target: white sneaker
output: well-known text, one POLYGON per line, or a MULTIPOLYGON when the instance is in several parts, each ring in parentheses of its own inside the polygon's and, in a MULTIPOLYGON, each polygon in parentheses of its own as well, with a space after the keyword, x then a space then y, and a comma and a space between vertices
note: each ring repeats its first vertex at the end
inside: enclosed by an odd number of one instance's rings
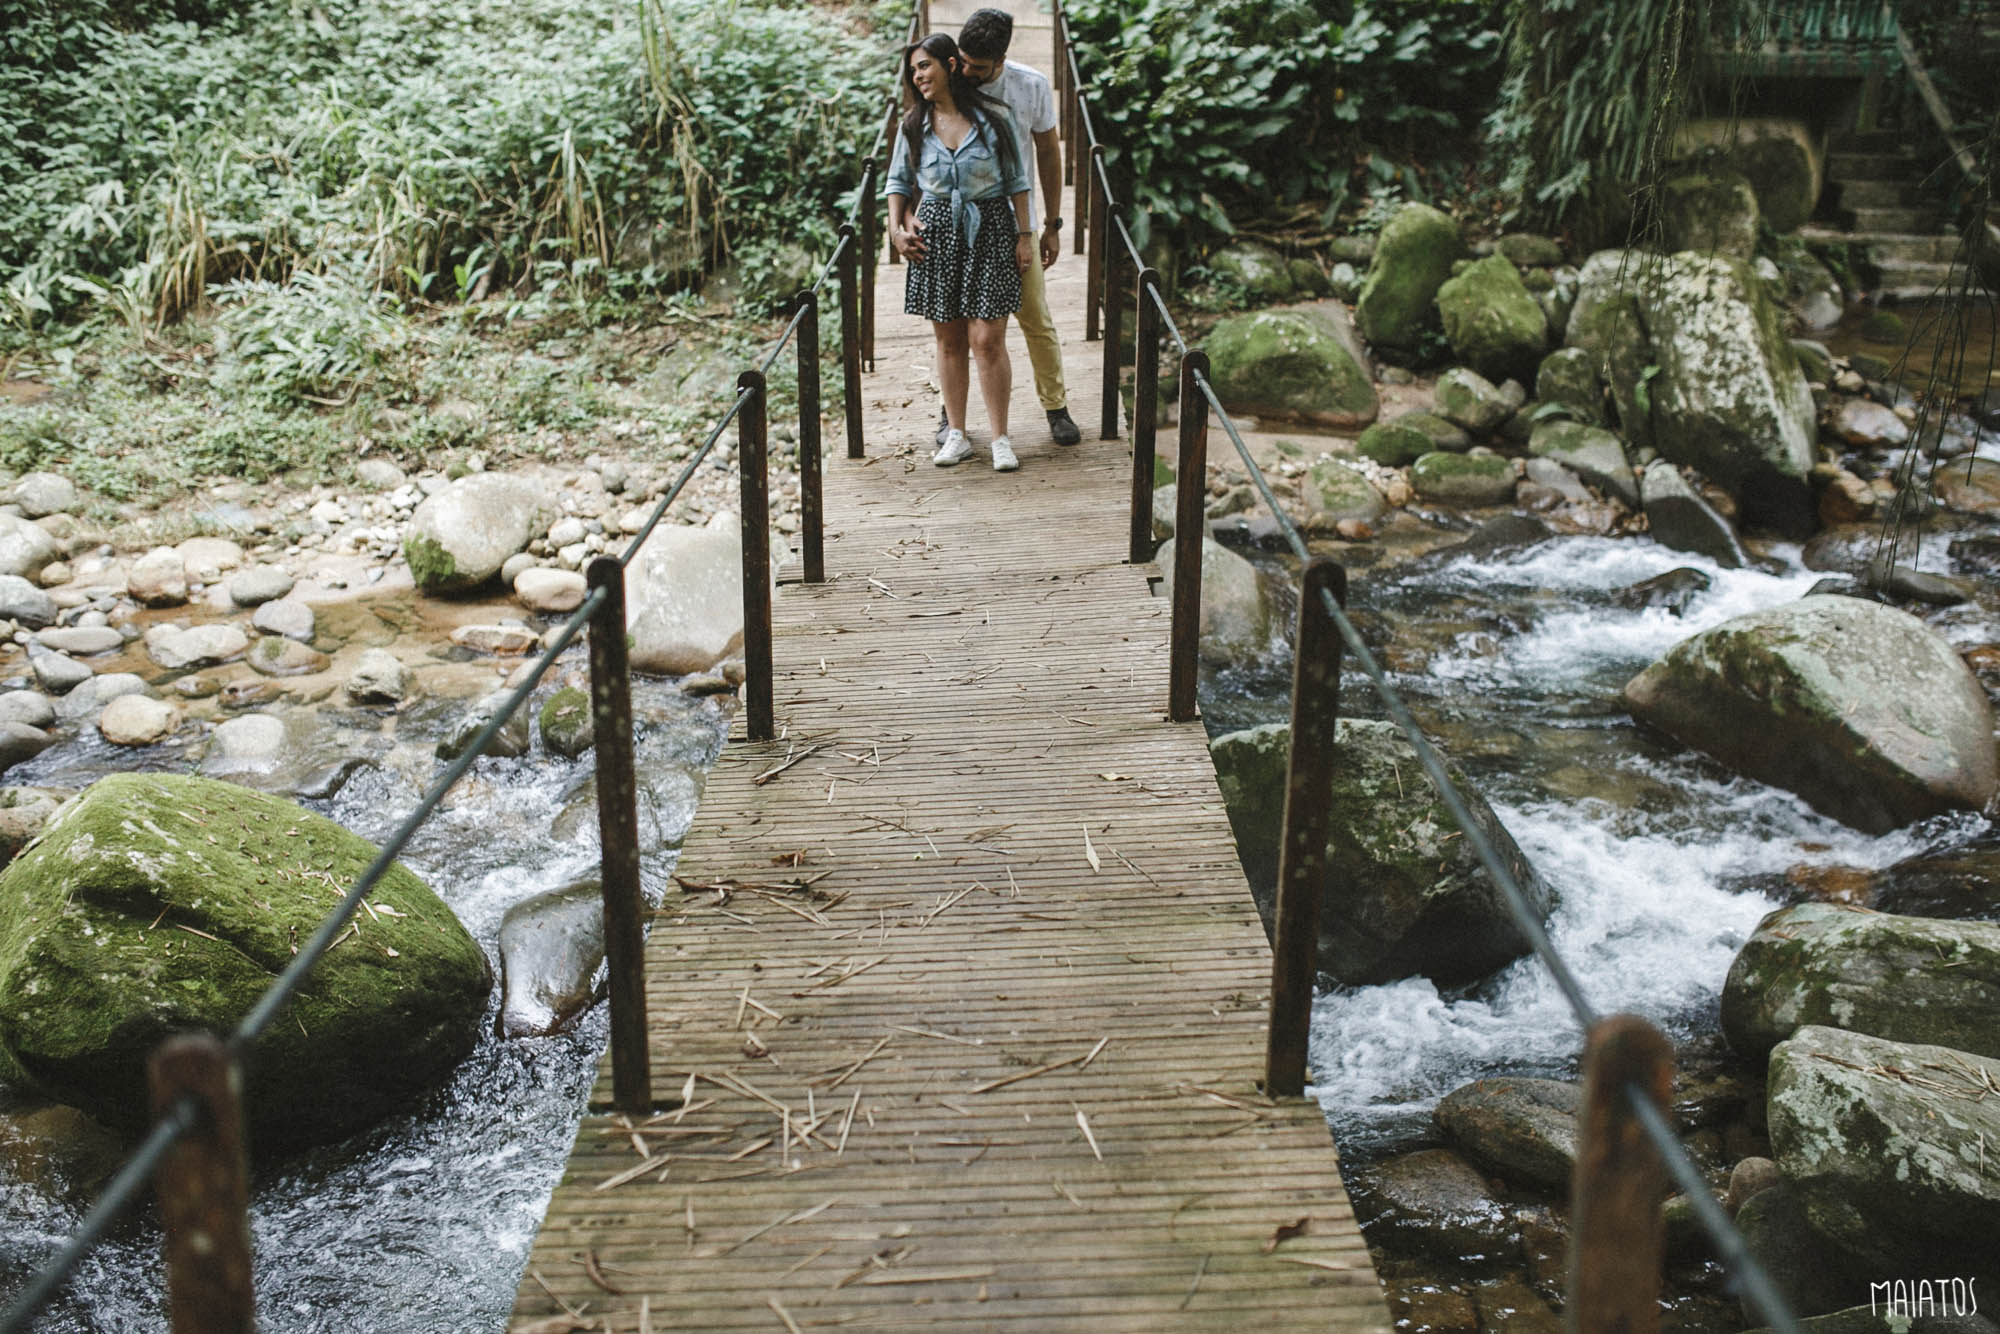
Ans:
POLYGON ((962 430, 955 428, 947 430, 939 447, 933 454, 932 461, 936 466, 945 467, 954 465, 971 456, 973 447, 962 430))
POLYGON ((993 467, 995 471, 1006 472, 1018 469, 1019 461, 1012 447, 1010 439, 1004 435, 992 439, 990 446, 993 467))

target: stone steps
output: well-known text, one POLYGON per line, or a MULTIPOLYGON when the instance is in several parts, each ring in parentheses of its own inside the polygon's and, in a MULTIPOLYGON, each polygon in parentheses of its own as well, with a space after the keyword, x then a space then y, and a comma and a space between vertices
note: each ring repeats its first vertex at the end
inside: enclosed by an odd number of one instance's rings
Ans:
POLYGON ((1809 244, 1824 245, 1850 244, 1863 247, 1878 261, 1949 262, 1956 256, 1960 239, 1955 233, 1943 232, 1924 234, 1849 231, 1827 225, 1809 225, 1800 229, 1798 235, 1809 244))
POLYGON ((1837 181, 1837 192, 1840 206, 1848 209, 1909 207, 1915 190, 1913 182, 1902 180, 1847 178, 1837 181))
POLYGON ((1881 301, 1910 302, 1957 294, 1965 288, 1968 278, 1966 270, 1947 261, 1891 260, 1873 261, 1881 280, 1875 294, 1881 301))
POLYGON ((1952 263, 1959 243, 1955 233, 1940 231, 1938 211, 1919 201, 1925 169, 1899 131, 1844 135, 1826 155, 1827 190, 1821 206, 1820 222, 1800 230, 1808 245, 1847 246, 1858 252, 1876 300, 1916 301, 1959 287, 1965 272, 1952 263))

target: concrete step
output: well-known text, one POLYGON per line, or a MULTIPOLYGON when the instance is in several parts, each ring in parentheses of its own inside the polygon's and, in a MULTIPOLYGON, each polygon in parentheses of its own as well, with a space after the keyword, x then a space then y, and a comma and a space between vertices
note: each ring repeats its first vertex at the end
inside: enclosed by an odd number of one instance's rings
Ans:
POLYGON ((1891 260, 1875 264, 1878 280, 1875 291, 1878 299, 1898 301, 1920 301, 1953 294, 1962 291, 1968 279, 1967 271, 1951 263, 1891 260))
POLYGON ((1850 231, 1835 227, 1814 225, 1799 229, 1798 235, 1809 244, 1854 246, 1859 248, 1872 259, 1884 261, 1895 260, 1948 263, 1955 257, 1960 239, 1953 233, 1918 233, 1850 231))
POLYGON ((1846 207, 1842 211, 1851 216, 1852 228, 1856 232, 1928 234, 1935 230, 1936 215, 1932 210, 1912 207, 1846 207))
POLYGON ((1847 209, 1891 207, 1903 207, 1909 205, 1914 191, 1913 183, 1900 180, 1842 178, 1833 183, 1839 205, 1847 209))

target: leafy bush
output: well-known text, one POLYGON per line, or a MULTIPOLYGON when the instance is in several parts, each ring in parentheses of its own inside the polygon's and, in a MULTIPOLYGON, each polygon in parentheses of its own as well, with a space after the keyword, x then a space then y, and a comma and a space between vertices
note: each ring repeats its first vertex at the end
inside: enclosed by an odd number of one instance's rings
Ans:
POLYGON ((7 274, 0 318, 22 327, 103 307, 132 322, 163 323, 196 306, 217 283, 286 284, 308 271, 410 296, 454 297, 506 283, 641 287, 682 281, 760 231, 830 245, 834 208, 852 184, 889 73, 884 43, 806 6, 669 0, 478 0, 441 7, 418 0, 321 0, 304 11, 284 0, 257 0, 209 19, 196 0, 87 0, 80 4, 0 0, 0 274, 7 274), (23 7, 40 18, 8 26, 23 7))
POLYGON ((1362 182, 1418 188, 1399 164, 1420 148, 1465 135, 1485 112, 1498 79, 1497 0, 1221 0, 1194 6, 1175 0, 1071 0, 1066 6, 1098 125, 1122 185, 1135 205, 1138 240, 1155 227, 1199 240, 1235 231, 1231 216, 1265 212, 1272 205, 1324 200, 1329 217, 1343 206, 1357 172, 1362 182))

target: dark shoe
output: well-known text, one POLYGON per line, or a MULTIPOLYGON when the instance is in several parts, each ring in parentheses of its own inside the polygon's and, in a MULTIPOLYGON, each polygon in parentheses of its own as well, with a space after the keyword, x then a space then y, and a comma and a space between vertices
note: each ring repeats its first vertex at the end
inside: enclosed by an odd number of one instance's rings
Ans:
POLYGON ((950 428, 946 409, 941 406, 939 419, 937 428, 934 434, 934 441, 937 448, 942 449, 945 443, 946 436, 950 428))
POLYGON ((1047 417, 1054 442, 1059 445, 1068 446, 1079 444, 1081 438, 1080 430, 1071 417, 1066 407, 1048 411, 1047 417))

